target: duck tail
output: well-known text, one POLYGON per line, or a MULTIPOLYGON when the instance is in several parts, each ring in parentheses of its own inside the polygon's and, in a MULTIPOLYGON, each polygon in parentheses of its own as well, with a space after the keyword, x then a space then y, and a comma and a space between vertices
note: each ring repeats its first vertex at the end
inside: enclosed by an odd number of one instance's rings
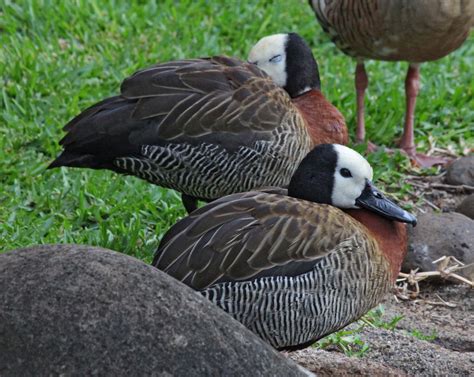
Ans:
POLYGON ((103 161, 98 160, 97 156, 77 153, 72 152, 65 150, 53 161, 48 165, 47 169, 51 169, 61 167, 72 167, 87 168, 98 169, 109 168, 109 166, 104 166, 103 161))

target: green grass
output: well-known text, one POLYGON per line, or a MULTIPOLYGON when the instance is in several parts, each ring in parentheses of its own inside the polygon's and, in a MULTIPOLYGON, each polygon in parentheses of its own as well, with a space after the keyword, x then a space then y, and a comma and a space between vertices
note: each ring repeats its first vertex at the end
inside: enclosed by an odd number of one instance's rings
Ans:
POLYGON ((430 335, 424 334, 422 331, 415 329, 408 333, 408 334, 418 339, 427 341, 431 341, 435 340, 438 336, 436 330, 432 330, 430 335))
MULTIPOLYGON (((343 113, 353 131, 355 103, 353 84, 354 62, 336 50, 323 34, 305 0, 247 1, 92 1, 0 1, 0 107, 0 251, 42 243, 83 243, 111 248, 149 261, 163 232, 184 213, 176 193, 150 185, 135 178, 119 176, 110 172, 67 169, 45 171, 46 166, 59 152, 58 142, 63 135, 62 126, 86 107, 107 96, 117 93, 121 80, 141 67, 172 59, 223 54, 245 57, 252 44, 264 35, 285 31, 297 31, 310 42, 319 61, 324 93, 343 113)), ((474 89, 472 83, 472 68, 474 64, 474 45, 472 37, 463 47, 445 59, 422 66, 422 92, 418 102, 416 137, 421 149, 425 151, 431 138, 438 146, 449 147, 459 154, 465 145, 473 145, 472 127, 474 122, 474 89)), ((368 137, 377 143, 390 145, 400 134, 404 111, 403 83, 406 63, 368 62, 367 67, 371 80, 367 103, 368 137)), ((403 157, 379 153, 369 157, 377 176, 387 190, 399 193, 408 164, 403 157)))
MULTIPOLYGON (((384 307, 381 303, 366 314, 358 321, 351 324, 347 327, 341 330, 328 335, 313 344, 313 347, 317 349, 337 350, 350 357, 363 357, 370 349, 370 345, 363 340, 362 334, 367 327, 376 328, 391 331, 395 331, 399 322, 405 318, 401 315, 397 315, 391 318, 387 318, 384 307)), ((412 329, 408 331, 403 329, 402 333, 418 339, 430 342, 434 340, 438 337, 435 329, 429 335, 417 329, 412 329)))

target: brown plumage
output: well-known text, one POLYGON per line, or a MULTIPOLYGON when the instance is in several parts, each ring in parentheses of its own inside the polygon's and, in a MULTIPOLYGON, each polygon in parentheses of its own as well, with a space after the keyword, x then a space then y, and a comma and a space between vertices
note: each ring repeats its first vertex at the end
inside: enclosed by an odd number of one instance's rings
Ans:
MULTIPOLYGON (((197 199, 212 200, 234 192, 245 191, 268 185, 286 187, 297 165, 313 145, 325 142, 347 143, 347 130, 342 115, 319 92, 319 76, 316 63, 308 46, 298 37, 291 37, 298 43, 295 55, 285 58, 288 65, 292 60, 304 62, 298 55, 298 48, 310 53, 304 57, 313 61, 314 71, 294 69, 294 74, 305 88, 303 94, 300 87, 294 88, 297 103, 293 104, 290 91, 286 91, 256 65, 233 58, 218 56, 210 58, 181 60, 164 63, 139 71, 123 82, 120 95, 105 100, 91 107, 69 122, 64 128, 67 133, 60 143, 65 150, 49 167, 67 166, 114 170, 121 173, 132 174, 155 184, 174 189, 182 193, 189 212, 195 208, 197 199)), ((294 77, 288 72, 289 81, 294 77)))
POLYGON ((341 146, 319 145, 304 159, 293 176, 288 190, 274 188, 235 194, 221 198, 195 211, 172 227, 164 236, 156 253, 153 265, 200 292, 279 350, 301 348, 357 319, 378 303, 389 290, 396 278, 406 251, 406 225, 392 220, 415 223, 416 219, 385 198, 371 183, 371 168, 359 154, 341 146), (340 209, 328 204, 340 205, 350 208, 357 206, 369 209, 340 209))
POLYGON ((317 90, 313 90, 305 94, 294 98, 293 97, 292 102, 304 119, 306 124, 313 147, 319 144, 330 143, 335 143, 345 145, 348 143, 348 133, 344 119, 338 109, 333 106, 328 106, 327 101, 321 91, 317 90))
POLYGON ((371 59, 394 61, 406 61, 410 63, 405 84, 407 102, 404 131, 399 145, 412 160, 422 166, 429 166, 446 161, 416 153, 413 131, 416 98, 419 91, 419 64, 441 58, 460 47, 467 37, 471 28, 474 24, 474 2, 470 0, 367 0, 363 1, 351 0, 310 0, 311 5, 321 26, 338 48, 358 61, 356 72, 357 110, 357 140, 362 142, 365 138, 364 111, 364 95, 369 82, 362 60, 371 59))
POLYGON ((196 289, 204 289, 218 282, 272 276, 277 268, 290 262, 295 263, 294 269, 299 272, 297 266, 305 270, 305 262, 311 264, 333 252, 344 253, 362 247, 373 264, 381 264, 385 280, 394 282, 395 278, 388 266, 390 261, 394 270, 400 270, 401 263, 406 252, 406 229, 405 225, 384 219, 365 210, 347 210, 348 216, 336 207, 301 200, 288 196, 285 189, 272 188, 226 196, 195 211, 171 229, 162 240, 159 251, 153 264, 164 271, 196 289), (390 260, 390 254, 394 254, 395 260, 390 260))

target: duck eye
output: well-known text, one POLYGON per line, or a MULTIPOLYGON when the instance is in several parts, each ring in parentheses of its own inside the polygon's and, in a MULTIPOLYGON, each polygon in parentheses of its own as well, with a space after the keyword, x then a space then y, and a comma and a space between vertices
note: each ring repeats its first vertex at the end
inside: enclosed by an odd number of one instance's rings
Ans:
POLYGON ((352 177, 352 175, 350 171, 346 168, 342 168, 340 169, 340 173, 343 177, 347 178, 352 177))
POLYGON ((274 56, 270 59, 268 60, 273 63, 277 63, 281 61, 282 59, 282 55, 278 54, 280 55, 276 55, 274 56))

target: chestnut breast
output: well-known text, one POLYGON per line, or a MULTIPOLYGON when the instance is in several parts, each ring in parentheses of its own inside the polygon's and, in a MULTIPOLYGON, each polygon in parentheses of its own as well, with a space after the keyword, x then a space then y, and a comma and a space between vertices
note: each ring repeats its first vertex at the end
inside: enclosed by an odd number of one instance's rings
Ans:
POLYGON ((389 220, 365 209, 348 209, 344 211, 365 226, 370 234, 376 241, 380 250, 391 266, 392 281, 395 281, 400 271, 401 265, 407 253, 407 233, 406 224, 399 222, 389 220))
POLYGON ((335 143, 345 145, 348 143, 348 132, 344 117, 335 106, 330 103, 319 90, 311 90, 304 94, 292 99, 293 104, 298 108, 306 123, 312 143, 311 148, 318 144, 331 143, 335 143))

